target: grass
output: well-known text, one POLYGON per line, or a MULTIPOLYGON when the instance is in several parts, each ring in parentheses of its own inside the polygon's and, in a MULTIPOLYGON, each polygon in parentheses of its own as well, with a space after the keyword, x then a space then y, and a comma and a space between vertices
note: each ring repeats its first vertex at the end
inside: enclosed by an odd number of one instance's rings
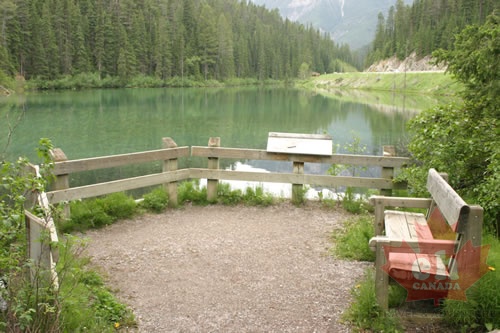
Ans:
POLYGON ((457 91, 461 89, 461 85, 457 82, 449 75, 442 72, 418 72, 396 73, 349 72, 351 73, 338 73, 328 74, 313 78, 304 85, 309 88, 329 89, 333 88, 373 90, 410 93, 436 95, 455 95, 457 91))
POLYGON ((457 92, 462 89, 461 85, 453 80, 452 76, 439 72, 417 73, 406 73, 406 80, 403 73, 380 73, 359 72, 355 73, 336 73, 323 75, 301 82, 300 86, 331 98, 337 99, 347 102, 358 102, 362 100, 366 103, 377 107, 382 111, 392 110, 396 107, 411 112, 416 112, 433 107, 437 104, 449 104, 458 101, 457 92))
POLYGON ((332 239, 335 245, 332 249, 332 253, 341 258, 350 260, 365 261, 375 261, 375 253, 371 251, 368 245, 370 238, 373 237, 374 230, 372 217, 368 215, 363 215, 358 217, 352 217, 343 223, 344 228, 339 231, 334 231, 332 234, 332 239))
POLYGON ((67 332, 114 332, 117 327, 132 327, 136 326, 134 315, 129 308, 115 298, 112 291, 105 284, 101 275, 91 268, 89 259, 81 254, 86 245, 83 241, 71 236, 66 236, 59 246, 60 258, 57 265, 57 269, 60 283, 59 298, 62 304, 61 320, 62 331, 67 332))
MULTIPOLYGON (((488 263, 493 269, 467 291, 468 302, 446 300, 442 307, 443 319, 450 327, 469 332, 478 332, 489 331, 500 327, 500 276, 495 267, 500 261, 500 241, 492 235, 485 235, 483 243, 490 245, 488 263)), ((140 205, 135 205, 135 202, 124 194, 114 194, 107 197, 72 203, 72 221, 65 222, 73 225, 78 232, 84 227, 98 227, 112 223, 118 219, 132 216, 142 209, 155 212, 165 211, 168 203, 168 196, 162 186, 145 195, 140 205)), ((362 331, 368 329, 375 332, 402 332, 401 325, 392 310, 385 311, 379 307, 375 298, 373 268, 367 271, 364 277, 352 291, 354 300, 343 318, 362 331)), ((331 234, 336 246, 331 251, 336 256, 347 260, 373 261, 375 256, 368 246, 369 240, 373 235, 373 216, 365 213, 352 217, 345 222, 342 229, 331 234)), ((275 198, 264 192, 262 188, 248 188, 244 191, 231 189, 228 184, 220 183, 218 187, 218 198, 216 203, 227 205, 245 204, 255 206, 267 206, 276 202, 275 198)), ((87 292, 93 292, 91 286, 86 286, 77 293, 79 297, 96 299, 103 304, 111 303, 92 311, 108 310, 99 324, 108 325, 114 320, 118 322, 132 322, 125 308, 112 300, 110 291, 100 291, 88 297, 87 292)), ((179 185, 178 197, 180 205, 188 203, 203 205, 211 204, 206 200, 206 188, 193 181, 186 181, 179 185)), ((405 303, 406 291, 397 285, 390 285, 389 304, 391 308, 396 308, 405 303)), ((66 318, 77 318, 88 315, 85 309, 78 315, 72 315, 66 318)), ((88 273, 91 281, 96 278, 88 273)))
MULTIPOLYGON (((138 203, 131 197, 123 193, 116 193, 106 196, 98 198, 70 202, 71 218, 67 221, 57 220, 57 228, 60 233, 84 232, 89 229, 100 228, 111 224, 118 220, 129 218, 146 211, 157 213, 163 212, 167 209, 169 201, 168 194, 163 187, 157 187, 150 192, 145 194, 142 199, 138 203)), ((275 198, 269 193, 265 193, 262 187, 253 188, 249 187, 244 191, 231 189, 228 183, 218 183, 218 196, 216 201, 210 203, 207 199, 207 191, 206 187, 200 187, 198 181, 184 181, 179 184, 178 189, 178 201, 180 206, 190 203, 196 205, 206 205, 219 203, 225 205, 232 205, 243 204, 251 206, 267 206, 271 205, 275 202, 275 198)))
POLYGON ((398 319, 394 312, 384 311, 376 302, 374 278, 374 274, 373 269, 367 269, 363 278, 351 291, 354 300, 351 305, 343 315, 343 319, 352 324, 361 331, 369 330, 371 332, 404 332, 398 319))
POLYGON ((488 255, 487 264, 491 267, 491 271, 484 276, 470 288, 466 292, 467 302, 452 300, 446 300, 443 309, 443 314, 445 322, 452 327, 469 331, 492 331, 495 329, 500 329, 500 275, 498 271, 500 260, 500 240, 492 235, 484 235, 483 244, 488 244, 490 247, 488 255))

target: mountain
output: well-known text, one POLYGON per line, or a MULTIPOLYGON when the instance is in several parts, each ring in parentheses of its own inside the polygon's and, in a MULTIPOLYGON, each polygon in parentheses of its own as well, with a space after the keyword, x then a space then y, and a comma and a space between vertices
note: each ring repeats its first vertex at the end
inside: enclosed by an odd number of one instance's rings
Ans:
MULTIPOLYGON (((250 0, 255 4, 264 6, 269 9, 278 9, 281 15, 293 21, 297 21, 304 24, 312 24, 314 27, 331 34, 336 43, 348 43, 352 49, 358 49, 370 43, 374 38, 378 13, 382 12, 385 16, 391 6, 395 5, 397 0, 250 0)), ((411 4, 414 0, 403 0, 407 4, 411 4)))

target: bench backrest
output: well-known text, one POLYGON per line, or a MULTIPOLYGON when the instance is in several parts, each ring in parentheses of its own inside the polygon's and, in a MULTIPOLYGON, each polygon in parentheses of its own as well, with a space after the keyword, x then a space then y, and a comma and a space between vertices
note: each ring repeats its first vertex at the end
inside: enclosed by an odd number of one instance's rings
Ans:
POLYGON ((477 246, 481 244, 482 223, 483 215, 483 209, 479 206, 469 206, 454 190, 443 177, 443 176, 434 169, 430 169, 428 174, 427 183, 427 188, 433 199, 433 203, 429 212, 429 215, 433 213, 433 209, 438 208, 445 220, 455 233, 460 234, 459 240, 464 241, 471 240, 473 245, 477 246))
POLYGON ((435 169, 430 169, 428 173, 427 184, 427 188, 433 200, 440 210, 444 218, 454 231, 459 233, 463 232, 462 228, 464 223, 466 223, 470 209, 466 203, 453 189, 445 180, 442 175, 438 173, 435 169))

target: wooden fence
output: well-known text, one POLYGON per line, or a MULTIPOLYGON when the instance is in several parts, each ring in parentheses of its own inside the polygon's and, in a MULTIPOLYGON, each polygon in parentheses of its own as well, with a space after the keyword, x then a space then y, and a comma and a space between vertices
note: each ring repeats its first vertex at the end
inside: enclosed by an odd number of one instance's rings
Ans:
POLYGON ((379 189, 385 194, 389 194, 395 187, 393 181, 394 169, 402 167, 409 162, 409 158, 395 157, 388 146, 384 148, 384 156, 351 155, 345 154, 335 154, 328 156, 280 153, 273 153, 265 150, 232 148, 220 147, 220 138, 210 138, 208 146, 178 147, 171 138, 163 138, 163 149, 135 153, 73 160, 69 160, 61 149, 55 149, 51 152, 54 159, 54 172, 56 179, 53 190, 47 193, 48 200, 53 204, 157 185, 164 184, 168 190, 171 206, 177 206, 177 182, 189 179, 207 179, 207 200, 214 200, 217 196, 217 185, 219 180, 233 180, 263 182, 288 183, 296 187, 301 187, 305 184, 328 187, 345 186, 379 189), (69 183, 69 175, 78 172, 122 166, 153 161, 163 161, 163 172, 89 185, 70 188, 69 183), (304 163, 321 163, 381 167, 381 178, 354 177, 304 174, 304 163), (225 170, 219 168, 220 159, 266 160, 273 161, 290 161, 293 165, 293 173, 269 173, 225 170), (190 168, 178 169, 178 159, 191 156, 207 158, 207 168, 190 168))
MULTIPOLYGON (((27 199, 24 212, 25 216, 28 256, 32 262, 31 271, 31 278, 37 280, 38 285, 40 282, 50 284, 57 289, 59 285, 58 278, 56 271, 56 265, 59 256, 57 247, 58 237, 54 221, 51 212, 49 201, 45 192, 32 192, 27 199), (38 214, 33 213, 32 210, 35 206, 39 208, 38 214)), ((28 172, 32 173, 37 177, 41 177, 38 166, 30 165, 28 172)))
MULTIPOLYGON (((210 138, 207 147, 193 146, 178 147, 172 138, 164 138, 162 142, 163 149, 126 154, 72 160, 68 160, 63 151, 57 148, 51 151, 54 162, 53 172, 56 177, 50 192, 34 193, 31 201, 32 205, 25 210, 29 254, 35 265, 36 272, 41 271, 49 272, 50 281, 57 287, 58 283, 55 267, 58 257, 56 242, 58 241, 55 225, 50 212, 50 205, 86 198, 163 184, 169 193, 169 203, 173 206, 177 206, 177 182, 189 179, 207 178, 207 200, 217 199, 217 186, 219 180, 235 180, 261 182, 290 183, 295 189, 307 184, 327 187, 346 186, 379 189, 387 196, 395 187, 393 182, 394 170, 403 166, 409 162, 408 158, 395 157, 392 147, 384 147, 384 156, 376 156, 337 154, 329 156, 301 154, 277 153, 256 149, 225 148, 220 146, 220 138, 210 138), (130 178, 71 188, 69 184, 69 175, 78 172, 109 168, 156 161, 163 161, 162 172, 130 178), (304 174, 304 163, 318 163, 381 167, 381 178, 352 177, 304 174), (293 173, 270 173, 223 170, 219 168, 220 159, 229 159, 287 161, 293 163, 293 173), (191 156, 207 158, 207 168, 192 168, 178 169, 178 159, 191 156), (44 213, 42 218, 30 211, 34 204, 40 207, 44 213)), ((38 166, 32 166, 32 171, 39 177, 38 166)), ((69 206, 66 205, 63 214, 69 217, 69 206)), ((292 196, 297 192, 292 191, 292 196)))

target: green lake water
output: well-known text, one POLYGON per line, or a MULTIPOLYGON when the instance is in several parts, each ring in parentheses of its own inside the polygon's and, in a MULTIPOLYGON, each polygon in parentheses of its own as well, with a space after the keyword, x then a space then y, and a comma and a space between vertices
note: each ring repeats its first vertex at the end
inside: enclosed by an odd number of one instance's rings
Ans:
MULTIPOLYGON (((73 91, 34 93, 0 99, 0 156, 10 160, 20 156, 26 156, 36 163, 35 149, 40 138, 48 138, 71 159, 127 153, 161 148, 162 137, 172 137, 179 146, 206 146, 211 136, 221 137, 221 147, 232 147, 265 149, 269 132, 318 133, 331 135, 335 145, 339 145, 339 152, 346 152, 345 146, 357 136, 366 148, 366 154, 381 155, 382 145, 397 145, 406 138, 406 122, 418 112, 419 105, 429 104, 414 97, 403 100, 393 97, 375 98, 364 95, 346 96, 340 93, 327 96, 300 89, 246 87, 242 88, 184 89, 128 89, 73 91), (383 100, 385 104, 376 104, 376 100, 383 100)), ((292 166, 264 161, 240 161, 255 168, 286 170, 292 166)), ((120 177, 126 174, 139 174, 145 171, 140 167, 134 167, 126 171, 108 171, 106 176, 93 176, 91 181, 120 177)), ((324 173, 328 166, 311 165, 308 172, 324 173)), ((180 165, 203 166, 203 161, 188 159, 180 165)), ((82 179, 75 175, 71 182, 82 183, 82 179)), ((226 167, 235 160, 221 164, 226 167)), ((158 163, 151 168, 160 169, 158 163)))

